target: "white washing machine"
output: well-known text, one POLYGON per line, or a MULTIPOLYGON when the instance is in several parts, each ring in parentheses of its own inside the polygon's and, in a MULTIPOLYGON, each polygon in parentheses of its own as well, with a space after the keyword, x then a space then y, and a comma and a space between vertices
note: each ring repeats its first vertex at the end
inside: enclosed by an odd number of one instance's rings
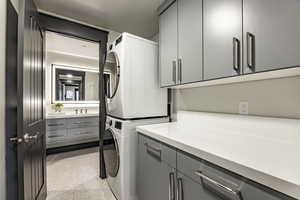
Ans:
POLYGON ((151 124, 162 123, 168 122, 168 118, 158 118, 142 120, 121 120, 111 117, 107 117, 107 125, 106 134, 110 134, 114 139, 114 143, 105 147, 104 150, 104 158, 106 167, 107 177, 107 181, 113 193, 118 200, 137 200, 136 183, 137 161, 137 153, 138 139, 136 131, 136 126, 151 124))
POLYGON ((158 62, 158 43, 138 37, 127 33, 124 33, 114 41, 109 47, 104 68, 104 77, 106 84, 107 108, 107 114, 110 116, 123 119, 133 119, 153 117, 167 116, 167 89, 163 89, 159 87, 158 62))

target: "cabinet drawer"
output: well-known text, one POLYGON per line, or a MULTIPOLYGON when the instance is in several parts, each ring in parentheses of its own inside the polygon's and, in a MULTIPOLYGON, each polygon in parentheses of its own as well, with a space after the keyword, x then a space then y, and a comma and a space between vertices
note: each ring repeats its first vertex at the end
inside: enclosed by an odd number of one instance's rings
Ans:
POLYGON ((90 118, 92 117, 86 117, 84 118, 78 118, 68 119, 67 122, 67 128, 79 128, 90 127, 94 127, 99 126, 99 118, 94 117, 90 118))
POLYGON ((55 142, 58 141, 62 141, 66 139, 67 135, 67 131, 65 130, 58 130, 54 131, 47 131, 47 143, 55 142))
POLYGON ((240 187, 244 184, 242 181, 224 172, 220 169, 211 165, 200 159, 195 158, 183 153, 178 153, 177 162, 178 170, 183 174, 189 177, 193 180, 204 185, 213 198, 213 196, 221 196, 226 199, 233 200, 240 200, 242 199, 240 191, 240 187))
POLYGON ((142 146, 149 156, 155 157, 157 160, 162 161, 168 164, 173 167, 176 167, 176 151, 168 146, 165 145, 150 138, 143 136, 140 135, 141 139, 140 142, 142 142, 142 146))
POLYGON ((72 129, 68 129, 68 136, 74 138, 80 138, 84 139, 91 138, 95 138, 99 137, 99 128, 97 127, 91 127, 89 128, 82 128, 72 129))
POLYGON ((64 119, 49 119, 48 121, 47 119, 46 127, 47 131, 52 131, 64 129, 66 128, 66 120, 64 119))

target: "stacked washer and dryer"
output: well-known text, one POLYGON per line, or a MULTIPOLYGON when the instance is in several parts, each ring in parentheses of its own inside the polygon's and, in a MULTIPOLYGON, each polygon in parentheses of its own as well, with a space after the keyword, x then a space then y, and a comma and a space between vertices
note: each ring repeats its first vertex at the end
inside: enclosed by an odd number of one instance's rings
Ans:
POLYGON ((136 126, 158 123, 168 122, 167 111, 167 89, 162 89, 159 87, 158 74, 158 44, 152 41, 141 38, 127 33, 124 33, 114 41, 109 47, 104 69, 104 79, 106 84, 107 110, 106 134, 111 136, 114 142, 110 147, 104 149, 104 158, 107 177, 107 181, 112 191, 118 200, 137 200, 136 189, 136 172, 137 146, 138 142, 136 130, 136 126))

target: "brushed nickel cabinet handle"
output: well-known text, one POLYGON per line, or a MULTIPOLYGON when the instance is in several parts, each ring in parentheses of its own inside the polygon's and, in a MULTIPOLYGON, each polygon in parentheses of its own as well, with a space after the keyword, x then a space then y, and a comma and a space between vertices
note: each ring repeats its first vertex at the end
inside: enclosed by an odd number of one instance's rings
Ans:
POLYGON ((156 147, 152 146, 147 143, 143 144, 147 147, 146 148, 147 153, 154 157, 160 161, 161 161, 162 150, 156 147))
POLYGON ((176 65, 176 61, 172 61, 172 71, 173 69, 172 73, 173 79, 173 81, 176 85, 177 80, 176 82, 176 67, 177 69, 176 65))
POLYGON ((177 200, 184 200, 183 193, 183 187, 182 178, 178 178, 177 181, 177 200))
POLYGON ((233 38, 233 68, 239 75, 241 71, 241 49, 240 40, 236 38, 233 38))
POLYGON ((251 33, 247 32, 247 64, 248 68, 252 70, 253 71, 255 71, 256 59, 255 52, 256 54, 256 47, 255 43, 256 43, 255 39, 255 35, 254 35, 251 33))
POLYGON ((175 200, 175 174, 174 172, 170 172, 169 175, 169 200, 175 200))
POLYGON ((182 80, 182 59, 178 59, 178 80, 181 84, 182 80))
POLYGON ((235 200, 242 200, 242 196, 240 191, 236 189, 233 189, 221 183, 220 183, 205 175, 200 171, 196 171, 195 174, 200 177, 202 181, 205 180, 212 184, 213 185, 214 185, 218 188, 233 195, 235 198, 235 200))

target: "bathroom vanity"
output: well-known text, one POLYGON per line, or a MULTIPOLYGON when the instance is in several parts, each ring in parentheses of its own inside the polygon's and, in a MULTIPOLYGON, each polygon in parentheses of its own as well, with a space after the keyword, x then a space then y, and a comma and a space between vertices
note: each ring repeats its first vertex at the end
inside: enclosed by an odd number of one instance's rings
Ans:
POLYGON ((48 116, 46 123, 46 133, 47 149, 52 148, 60 147, 77 144, 99 141, 99 116, 95 114, 86 114, 84 115, 70 115, 52 116, 48 116))

